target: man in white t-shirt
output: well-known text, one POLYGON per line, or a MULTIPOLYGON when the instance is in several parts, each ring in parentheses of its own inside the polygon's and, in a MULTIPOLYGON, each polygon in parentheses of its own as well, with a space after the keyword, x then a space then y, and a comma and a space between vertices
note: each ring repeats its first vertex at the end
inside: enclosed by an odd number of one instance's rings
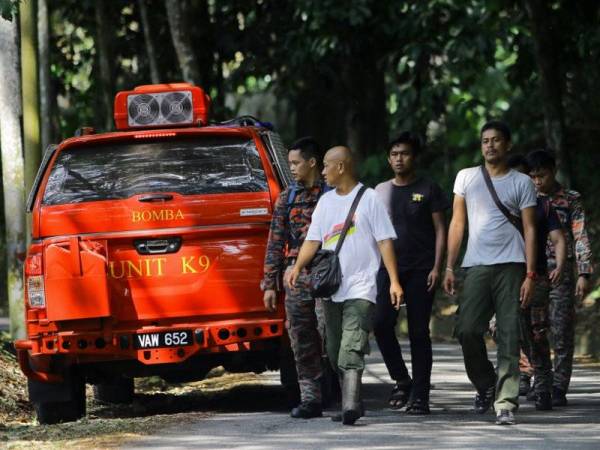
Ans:
POLYGON ((510 130, 504 122, 490 121, 483 126, 481 132, 481 149, 486 165, 461 170, 455 179, 453 211, 448 237, 448 254, 444 288, 449 295, 455 295, 454 265, 458 255, 467 221, 469 233, 467 247, 462 266, 466 271, 463 291, 459 299, 458 318, 455 333, 461 344, 468 377, 477 389, 474 405, 475 413, 483 414, 494 404, 497 424, 508 425, 515 423, 513 412, 518 406, 520 323, 519 301, 522 308, 526 308, 533 294, 536 275, 535 218, 536 196, 534 185, 529 177, 509 168, 507 159, 511 146, 510 130), (497 374, 488 358, 483 336, 494 313, 497 321, 497 374), (501 211, 485 181, 484 170, 489 174, 498 199, 507 209, 512 221, 501 211), (522 224, 523 234, 516 227, 522 224))
MULTIPOLYGON (((361 378, 364 367, 364 355, 369 353, 369 334, 372 329, 377 292, 376 276, 382 259, 391 279, 390 293, 391 301, 397 309, 403 301, 403 292, 398 280, 395 255, 392 240, 397 237, 385 207, 373 189, 367 189, 360 200, 338 256, 343 276, 339 290, 332 296, 331 301, 324 302, 326 329, 326 342, 329 359, 340 376, 342 383, 342 414, 333 418, 352 425, 364 412, 360 397, 361 378)), ((311 224, 295 265, 285 278, 288 285, 294 287, 300 272, 313 258, 319 248, 334 250, 352 204, 362 185, 355 177, 352 154, 348 148, 339 146, 330 149, 325 156, 323 174, 327 183, 336 189, 323 194, 313 213, 311 224)))

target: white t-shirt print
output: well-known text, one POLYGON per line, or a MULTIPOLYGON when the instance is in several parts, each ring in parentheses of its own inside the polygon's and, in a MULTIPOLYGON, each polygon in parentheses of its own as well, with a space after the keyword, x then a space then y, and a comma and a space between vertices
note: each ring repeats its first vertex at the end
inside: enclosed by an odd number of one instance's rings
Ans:
MULTIPOLYGON (((364 193, 355 212, 354 217, 339 254, 340 264, 343 276, 339 290, 332 297, 333 302, 342 302, 349 299, 364 299, 375 303, 377 293, 376 276, 380 266, 381 258, 377 242, 388 239, 396 239, 395 231, 385 207, 374 190, 369 188, 364 193)), ((349 194, 341 196, 333 190, 324 194, 319 201, 313 213, 306 240, 321 242, 324 249, 335 250, 349 210, 362 184, 358 183, 349 194)))

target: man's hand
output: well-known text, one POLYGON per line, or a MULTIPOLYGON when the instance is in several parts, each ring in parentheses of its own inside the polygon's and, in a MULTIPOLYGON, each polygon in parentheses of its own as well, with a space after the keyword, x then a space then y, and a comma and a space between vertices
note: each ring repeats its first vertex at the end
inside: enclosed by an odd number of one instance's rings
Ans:
POLYGON ((264 293, 263 299, 264 305, 266 310, 270 312, 275 312, 277 309, 277 294, 275 290, 266 290, 264 293))
POLYGON ((557 267, 549 273, 549 280, 552 286, 557 286, 560 282, 562 278, 562 274, 563 270, 562 267, 557 267))
POLYGON ((583 276, 579 276, 577 281, 575 290, 575 294, 579 299, 583 299, 588 293, 589 291, 589 287, 590 283, 588 278, 583 276))
POLYGON ((391 283, 390 288, 390 299, 394 309, 399 310, 400 306, 404 300, 404 294, 401 285, 397 282, 391 283))
POLYGON ((300 270, 298 270, 295 264, 292 268, 287 271, 286 272, 284 276, 284 281, 287 287, 291 289, 295 288, 296 283, 300 273, 300 270))
POLYGON ((525 278, 522 284, 520 291, 520 298, 521 308, 524 309, 528 307, 532 299, 534 291, 534 281, 530 278, 525 278))
POLYGON ((446 270, 443 285, 444 290, 448 295, 453 296, 455 295, 455 277, 453 272, 449 270, 446 270))
POLYGON ((440 275, 438 270, 434 268, 429 274, 427 279, 427 283, 428 291, 429 292, 433 291, 436 287, 439 280, 440 275))

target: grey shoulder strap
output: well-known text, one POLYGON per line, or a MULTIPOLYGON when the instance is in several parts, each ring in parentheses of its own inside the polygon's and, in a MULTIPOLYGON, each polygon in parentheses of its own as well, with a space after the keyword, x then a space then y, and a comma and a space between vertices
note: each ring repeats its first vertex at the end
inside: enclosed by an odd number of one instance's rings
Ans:
POLYGON ((494 202, 498 208, 505 216, 508 220, 519 232, 523 237, 524 233, 521 218, 512 214, 504 204, 500 200, 494 187, 490 176, 487 170, 483 164, 480 168, 485 182, 489 192, 493 198, 494 202))
POLYGON ((354 199, 348 214, 345 221, 343 229, 341 233, 335 249, 335 255, 339 254, 344 240, 349 229, 355 212, 361 198, 364 192, 365 192, 367 188, 364 184, 359 190, 354 199))

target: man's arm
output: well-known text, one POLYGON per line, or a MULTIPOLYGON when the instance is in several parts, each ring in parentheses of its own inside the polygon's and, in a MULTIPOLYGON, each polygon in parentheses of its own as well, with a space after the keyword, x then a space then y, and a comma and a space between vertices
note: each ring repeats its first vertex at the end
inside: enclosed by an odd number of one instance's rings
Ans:
MULTIPOLYGON (((555 251, 556 263, 555 269, 550 272, 549 279, 552 285, 556 285, 560 282, 566 261, 567 251, 566 240, 564 235, 562 229, 556 229, 549 232, 549 238, 553 245, 555 251)), ((542 245, 544 243, 538 243, 538 245, 542 245)))
POLYGON ((313 258, 317 252, 322 242, 318 241, 305 240, 303 244, 300 249, 296 262, 293 268, 286 274, 286 278, 285 280, 288 286, 295 287, 296 282, 300 272, 313 258))
POLYGON ((434 266, 428 276, 428 292, 434 289, 439 279, 441 266, 446 244, 446 232, 444 211, 432 212, 432 217, 435 233, 435 259, 434 266))
POLYGON ((390 279, 390 296, 391 302, 395 309, 398 310, 403 301, 403 290, 399 282, 397 270, 397 263, 393 245, 392 239, 386 239, 377 242, 382 258, 390 279))
POLYGON ((467 218, 467 214, 465 198, 455 194, 453 204, 453 212, 448 234, 448 250, 447 261, 443 285, 446 293, 452 296, 455 294, 455 287, 454 266, 460 250, 464 233, 467 218))
POLYGON ((261 288, 264 292, 263 301, 266 310, 272 312, 276 311, 276 307, 277 295, 276 291, 277 285, 277 280, 284 264, 285 248, 288 236, 287 206, 285 201, 287 190, 285 190, 279 196, 275 204, 271 222, 265 257, 263 270, 264 276, 261 282, 261 288))
POLYGON ((580 198, 578 197, 571 201, 571 228, 574 240, 574 249, 577 266, 578 279, 576 285, 575 295, 582 299, 589 291, 589 276, 592 272, 592 256, 591 247, 585 225, 585 213, 580 198))
MULTIPOLYGON (((526 269, 528 273, 536 273, 536 235, 535 212, 535 207, 533 206, 521 209, 521 215, 523 227, 525 246, 526 269)), ((526 308, 530 303, 534 290, 534 281, 531 277, 526 277, 522 284, 520 292, 520 300, 522 308, 526 308)))

